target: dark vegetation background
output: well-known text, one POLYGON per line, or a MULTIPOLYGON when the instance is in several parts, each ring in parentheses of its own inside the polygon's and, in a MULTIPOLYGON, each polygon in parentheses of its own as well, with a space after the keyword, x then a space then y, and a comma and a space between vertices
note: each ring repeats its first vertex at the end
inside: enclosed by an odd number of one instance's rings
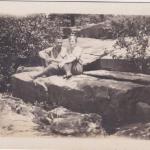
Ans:
MULTIPOLYGON (((88 36, 92 38, 105 39, 119 39, 120 37, 137 36, 139 31, 141 31, 148 35, 150 31, 150 16, 126 16, 102 15, 104 14, 99 15, 95 15, 65 14, 61 15, 55 14, 45 15, 47 14, 35 14, 37 15, 32 15, 24 17, 4 16, 0 16, 0 91, 6 91, 11 88, 10 79, 11 75, 15 73, 16 69, 21 65, 30 66, 35 66, 39 64, 38 52, 52 45, 55 37, 59 35, 63 36, 63 38, 67 38, 71 31, 70 27, 76 27, 77 29, 88 28, 88 25, 93 24, 100 24, 100 26, 95 26, 96 30, 92 31, 92 36, 88 36)), ((87 36, 80 33, 77 35, 86 37, 87 36)))

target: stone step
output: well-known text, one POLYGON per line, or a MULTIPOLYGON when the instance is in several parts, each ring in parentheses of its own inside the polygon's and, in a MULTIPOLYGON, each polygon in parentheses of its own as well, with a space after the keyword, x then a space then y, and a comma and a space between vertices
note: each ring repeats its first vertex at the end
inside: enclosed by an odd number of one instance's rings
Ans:
POLYGON ((127 81, 136 83, 140 84, 149 85, 150 83, 150 75, 143 74, 139 73, 123 72, 115 71, 99 70, 96 70, 92 71, 88 71, 83 73, 86 75, 87 75, 100 78, 108 79, 112 79, 120 81, 127 81))

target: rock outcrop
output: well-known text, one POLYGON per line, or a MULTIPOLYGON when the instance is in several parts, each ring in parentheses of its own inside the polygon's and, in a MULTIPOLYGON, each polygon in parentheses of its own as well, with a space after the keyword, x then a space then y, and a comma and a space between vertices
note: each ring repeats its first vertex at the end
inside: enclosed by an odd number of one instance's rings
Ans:
POLYGON ((110 39, 114 37, 112 36, 114 36, 112 31, 113 31, 111 23, 111 21, 107 21, 109 20, 95 24, 91 25, 89 25, 86 27, 85 27, 79 31, 79 35, 83 37, 89 37, 99 39, 110 39))
MULTIPOLYGON (((136 106, 137 102, 145 102, 149 104, 150 90, 149 85, 145 85, 137 83, 133 83, 132 81, 138 81, 136 76, 131 78, 130 81, 122 80, 123 81, 116 80, 118 73, 117 72, 115 79, 109 79, 93 77, 88 75, 83 75, 75 76, 67 80, 62 78, 61 76, 53 76, 45 78, 43 77, 37 79, 33 81, 30 76, 37 73, 36 71, 24 72, 16 74, 12 77, 13 93, 14 96, 21 98, 27 101, 33 102, 38 101, 47 101, 50 105, 59 106, 63 106, 73 111, 85 113, 97 113, 102 115, 105 124, 112 127, 126 123, 134 119, 136 111, 136 106)), ((139 77, 140 81, 145 81, 149 83, 148 78, 144 79, 144 74, 143 77, 139 77)), ((130 74, 128 76, 124 75, 124 78, 129 78, 130 74)), ((117 78, 122 78, 123 74, 122 74, 117 78)), ((113 71, 113 78, 116 74, 113 71)), ((109 73, 112 75, 112 72, 109 73)))
POLYGON ((7 95, 1 95, 0 93, 0 121, 1 119, 0 126, 0 135, 3 136, 45 136, 43 135, 50 136, 55 135, 55 137, 57 133, 58 136, 63 135, 68 136, 72 135, 77 136, 94 136, 99 135, 103 136, 106 135, 105 129, 103 128, 102 123, 102 118, 100 115, 92 113, 84 114, 79 113, 71 111, 63 107, 59 107, 50 109, 44 109, 42 105, 31 105, 33 104, 23 102, 21 99, 17 98, 7 95))
POLYGON ((83 114, 75 112, 73 112, 67 109, 62 107, 59 107, 52 110, 48 113, 48 117, 51 118, 50 126, 50 130, 54 133, 65 135, 101 135, 105 135, 106 133, 102 126, 102 119, 100 115, 96 114, 83 114))
POLYGON ((150 83, 150 75, 142 74, 138 73, 124 72, 115 71, 99 70, 94 70, 96 71, 92 71, 84 72, 85 75, 89 75, 95 77, 108 79, 112 79, 120 81, 125 81, 137 83, 145 85, 149 85, 150 83))

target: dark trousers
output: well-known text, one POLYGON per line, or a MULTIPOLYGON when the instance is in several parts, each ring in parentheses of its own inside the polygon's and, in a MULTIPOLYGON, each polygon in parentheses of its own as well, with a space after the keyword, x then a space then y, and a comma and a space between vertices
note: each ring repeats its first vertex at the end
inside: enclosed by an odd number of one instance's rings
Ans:
POLYGON ((61 68, 59 67, 57 63, 56 64, 54 63, 49 64, 43 71, 36 75, 36 77, 40 77, 45 75, 47 76, 58 75, 62 75, 70 73, 74 75, 78 75, 83 73, 83 68, 82 63, 81 65, 78 61, 74 61, 74 62, 66 64, 61 68))

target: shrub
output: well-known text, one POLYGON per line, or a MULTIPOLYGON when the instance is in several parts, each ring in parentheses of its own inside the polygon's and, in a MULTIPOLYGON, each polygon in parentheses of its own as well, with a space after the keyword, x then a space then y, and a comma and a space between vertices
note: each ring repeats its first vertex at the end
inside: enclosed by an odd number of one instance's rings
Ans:
MULTIPOLYGON (((101 38, 110 39, 115 39, 119 37, 126 36, 132 36, 132 37, 137 35, 137 33, 141 30, 145 30, 146 28, 146 34, 150 32, 150 17, 148 16, 128 16, 120 15, 108 17, 106 14, 107 17, 103 17, 105 18, 102 23, 102 21, 96 22, 99 23, 95 25, 90 27, 84 28, 83 29, 80 33, 81 35, 92 38, 96 38, 101 39, 101 38)), ((84 22, 85 24, 85 19, 84 22)))
POLYGON ((114 37, 115 38, 123 36, 135 36, 137 35, 139 31, 144 31, 144 29, 146 33, 149 33, 150 31, 150 17, 148 16, 128 16, 118 15, 114 17, 113 17, 110 19, 111 21, 112 30, 114 37))
POLYGON ((38 52, 52 45, 53 42, 55 37, 60 33, 59 21, 52 21, 44 14, 37 14, 39 15, 34 15, 30 16, 17 18, 18 17, 6 16, 1 16, 0 19, 0 58, 1 56, 0 65, 0 74, 2 77, 0 79, 5 83, 3 87, 1 87, 1 89, 5 89, 6 83, 9 83, 10 76, 13 74, 18 66, 23 63, 25 65, 37 65, 38 62, 39 64, 38 56, 38 52))
POLYGON ((124 57, 126 59, 131 61, 135 63, 136 68, 141 72, 146 73, 148 68, 149 62, 149 43, 149 39, 147 35, 142 31, 138 32, 137 36, 133 37, 119 37, 114 45, 115 50, 112 53, 112 56, 116 59, 118 59, 124 57), (115 55, 115 51, 117 49, 121 51, 125 51, 119 55, 120 56, 115 55), (121 55, 125 53, 125 56, 123 56, 121 55))

